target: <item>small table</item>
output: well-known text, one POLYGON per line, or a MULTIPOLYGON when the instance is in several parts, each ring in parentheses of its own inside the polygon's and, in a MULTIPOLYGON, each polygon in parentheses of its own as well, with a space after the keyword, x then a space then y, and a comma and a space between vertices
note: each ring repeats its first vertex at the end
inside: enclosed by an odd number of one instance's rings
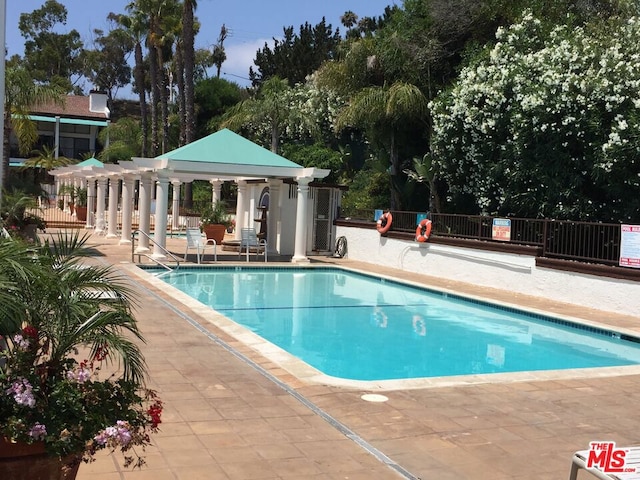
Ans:
POLYGON ((614 473, 606 473, 596 467, 587 469, 586 466, 589 450, 578 451, 574 454, 571 469, 569 480, 577 480, 578 469, 582 469, 599 479, 604 480, 640 480, 640 446, 622 447, 620 448, 627 451, 625 458, 625 467, 638 469, 636 472, 614 473))

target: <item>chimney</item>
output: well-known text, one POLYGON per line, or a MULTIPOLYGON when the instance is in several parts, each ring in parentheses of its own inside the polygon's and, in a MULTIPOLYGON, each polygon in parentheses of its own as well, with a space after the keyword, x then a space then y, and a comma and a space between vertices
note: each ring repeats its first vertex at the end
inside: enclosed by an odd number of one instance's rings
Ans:
POLYGON ((89 108, 90 112, 97 113, 102 113, 107 117, 105 118, 110 118, 110 111, 107 106, 107 94, 99 91, 93 90, 89 94, 89 108))

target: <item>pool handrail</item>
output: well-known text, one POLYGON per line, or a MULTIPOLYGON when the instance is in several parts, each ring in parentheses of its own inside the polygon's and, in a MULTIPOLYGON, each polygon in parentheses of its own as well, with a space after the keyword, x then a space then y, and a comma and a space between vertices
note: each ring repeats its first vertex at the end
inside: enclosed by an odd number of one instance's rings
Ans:
POLYGON ((156 242, 146 233, 141 230, 137 229, 131 233, 131 244, 132 248, 131 253, 131 260, 134 264, 134 259, 137 254, 138 258, 138 261, 140 261, 140 257, 143 256, 150 259, 152 261, 171 272, 171 271, 178 270, 180 266, 180 259, 175 255, 169 251, 164 247, 156 242), (135 253, 135 242, 137 233, 144 235, 148 240, 156 246, 164 253, 171 257, 176 263, 176 267, 172 268, 158 259, 152 256, 145 253, 139 252, 135 253))

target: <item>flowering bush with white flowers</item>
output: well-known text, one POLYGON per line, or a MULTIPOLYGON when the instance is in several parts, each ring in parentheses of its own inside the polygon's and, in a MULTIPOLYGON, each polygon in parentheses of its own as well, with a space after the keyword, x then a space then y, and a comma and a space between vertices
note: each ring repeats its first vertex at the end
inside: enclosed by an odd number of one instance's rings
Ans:
POLYGON ((126 465, 141 466, 144 462, 136 448, 143 450, 150 442, 150 434, 156 432, 161 421, 162 403, 154 392, 144 386, 144 361, 134 339, 143 341, 131 311, 131 293, 109 267, 78 268, 78 261, 83 251, 82 240, 61 238, 52 245, 47 243, 35 251, 19 242, 0 241, 0 374, 0 440, 24 443, 43 442, 46 452, 68 462, 91 461, 96 451, 106 448, 123 452, 126 465))
POLYGON ((640 44, 640 19, 612 20, 605 26, 571 27, 567 26, 547 27, 529 13, 525 13, 521 22, 497 31, 497 43, 485 57, 462 71, 458 82, 451 90, 440 95, 431 105, 433 116, 432 154, 439 179, 447 181, 450 201, 458 202, 465 198, 473 203, 479 211, 491 214, 611 221, 640 221, 640 169, 638 165, 640 150, 640 44))

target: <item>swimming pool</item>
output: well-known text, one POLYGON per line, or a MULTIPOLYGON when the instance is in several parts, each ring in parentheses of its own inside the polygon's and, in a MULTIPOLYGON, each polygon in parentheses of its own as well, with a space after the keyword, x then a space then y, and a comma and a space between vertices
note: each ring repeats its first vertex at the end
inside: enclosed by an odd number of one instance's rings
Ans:
POLYGON ((275 267, 277 268, 235 267, 187 268, 163 275, 162 280, 329 376, 345 379, 369 381, 548 370, 575 369, 640 364, 640 347, 635 338, 602 329, 572 323, 568 321, 499 306, 337 268, 275 267))

